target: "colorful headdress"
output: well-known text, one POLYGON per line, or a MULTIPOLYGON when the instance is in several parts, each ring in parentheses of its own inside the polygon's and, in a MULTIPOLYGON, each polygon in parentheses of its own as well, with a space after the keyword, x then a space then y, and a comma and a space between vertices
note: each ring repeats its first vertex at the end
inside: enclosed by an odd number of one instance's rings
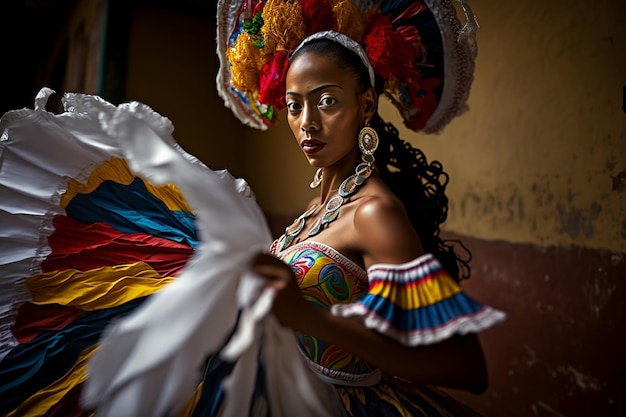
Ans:
POLYGON ((453 118, 466 110, 466 103, 473 78, 474 60, 476 55, 475 32, 478 26, 474 16, 464 0, 458 0, 465 14, 466 22, 462 28, 451 0, 219 0, 217 12, 217 51, 220 61, 220 69, 217 76, 217 88, 225 103, 244 124, 264 130, 275 121, 277 114, 285 105, 285 79, 289 57, 304 39, 319 32, 333 31, 344 35, 361 45, 377 77, 384 81, 382 95, 388 98, 398 110, 408 128, 426 133, 437 133, 453 118))

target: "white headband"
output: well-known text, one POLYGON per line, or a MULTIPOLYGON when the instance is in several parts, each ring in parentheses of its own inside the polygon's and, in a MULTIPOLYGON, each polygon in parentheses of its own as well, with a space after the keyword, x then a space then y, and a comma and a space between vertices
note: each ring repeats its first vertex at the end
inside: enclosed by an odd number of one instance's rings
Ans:
POLYGON ((297 48, 293 51, 292 56, 306 44, 313 40, 322 39, 328 39, 340 44, 349 50, 356 53, 368 70, 371 86, 375 87, 375 79, 374 70, 370 62, 364 49, 359 43, 342 33, 331 30, 314 33, 304 39, 297 48))

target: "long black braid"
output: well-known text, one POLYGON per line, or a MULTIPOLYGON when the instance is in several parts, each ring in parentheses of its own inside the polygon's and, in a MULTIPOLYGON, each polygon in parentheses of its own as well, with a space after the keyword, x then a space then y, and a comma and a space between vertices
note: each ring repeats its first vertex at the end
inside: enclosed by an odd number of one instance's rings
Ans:
MULTIPOLYGON (((413 226, 419 237, 426 252, 432 254, 441 262, 444 269, 456 280, 469 278, 471 253, 460 241, 443 240, 440 236, 440 225, 447 219, 448 200, 445 194, 445 188, 448 182, 448 175, 444 172, 441 164, 437 161, 428 162, 424 153, 400 138, 397 129, 391 124, 385 121, 376 113, 370 121, 370 126, 376 130, 380 139, 380 145, 375 154, 375 163, 384 182, 403 203, 413 226), (451 243, 455 243, 467 254, 463 257, 459 256, 451 243)), ((371 86, 368 72, 358 55, 336 42, 325 39, 317 39, 306 44, 289 59, 292 60, 304 52, 313 52, 318 53, 334 61, 341 67, 355 74, 362 91, 366 91, 371 86)), ((378 94, 382 90, 383 80, 377 77, 376 84, 378 94)))
POLYGON ((439 161, 428 162, 424 153, 399 137, 398 131, 391 123, 385 122, 377 113, 369 123, 377 132, 381 141, 375 155, 377 168, 383 181, 403 203, 413 227, 419 236, 425 251, 432 254, 439 260, 446 271, 457 280, 469 278, 471 253, 460 241, 443 240, 440 235, 440 225, 447 219, 448 201, 445 191, 449 178, 439 161), (459 245, 466 255, 461 258, 456 252, 453 244, 459 245))

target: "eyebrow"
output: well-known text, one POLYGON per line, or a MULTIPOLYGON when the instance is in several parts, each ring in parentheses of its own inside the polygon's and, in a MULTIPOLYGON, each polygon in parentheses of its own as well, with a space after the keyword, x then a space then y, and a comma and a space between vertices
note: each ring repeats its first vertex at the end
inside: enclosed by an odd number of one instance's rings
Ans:
MULTIPOLYGON (((315 88, 307 93, 307 95, 314 94, 320 91, 328 88, 335 87, 342 89, 343 89, 343 87, 337 84, 325 84, 315 88)), ((290 91, 287 91, 285 94, 287 95, 302 96, 302 94, 290 91)))

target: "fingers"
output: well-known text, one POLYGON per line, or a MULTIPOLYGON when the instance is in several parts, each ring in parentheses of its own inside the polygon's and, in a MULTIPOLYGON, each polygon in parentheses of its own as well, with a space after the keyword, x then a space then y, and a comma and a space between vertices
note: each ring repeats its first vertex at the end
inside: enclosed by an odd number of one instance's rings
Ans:
POLYGON ((288 284, 294 278, 292 269, 281 260, 270 254, 264 253, 256 254, 251 261, 251 267, 256 273, 274 282, 273 286, 278 289, 282 288, 288 284))
POLYGON ((271 265, 278 266, 285 265, 285 263, 275 256, 271 254, 267 253, 259 253, 252 257, 251 263, 253 267, 259 265, 271 265))

